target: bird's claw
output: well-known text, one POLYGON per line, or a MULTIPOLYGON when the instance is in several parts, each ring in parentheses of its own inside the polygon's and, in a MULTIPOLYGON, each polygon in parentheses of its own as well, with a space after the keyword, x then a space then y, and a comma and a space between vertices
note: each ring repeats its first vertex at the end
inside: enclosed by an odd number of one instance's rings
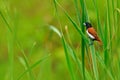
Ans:
POLYGON ((90 41, 89 46, 92 46, 93 45, 93 41, 90 41))

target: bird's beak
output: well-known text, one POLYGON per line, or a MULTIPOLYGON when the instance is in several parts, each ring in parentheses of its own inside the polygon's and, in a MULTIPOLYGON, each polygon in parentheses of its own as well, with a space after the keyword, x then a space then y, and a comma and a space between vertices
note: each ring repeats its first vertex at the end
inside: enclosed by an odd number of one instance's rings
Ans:
POLYGON ((86 23, 83 23, 84 26, 86 26, 86 23))

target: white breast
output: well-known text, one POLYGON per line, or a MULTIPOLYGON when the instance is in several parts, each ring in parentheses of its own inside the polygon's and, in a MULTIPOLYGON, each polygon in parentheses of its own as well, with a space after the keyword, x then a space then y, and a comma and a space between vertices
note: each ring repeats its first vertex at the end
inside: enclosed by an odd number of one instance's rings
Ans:
POLYGON ((87 31, 89 30, 86 31, 88 35, 91 39, 95 39, 96 38, 87 31))

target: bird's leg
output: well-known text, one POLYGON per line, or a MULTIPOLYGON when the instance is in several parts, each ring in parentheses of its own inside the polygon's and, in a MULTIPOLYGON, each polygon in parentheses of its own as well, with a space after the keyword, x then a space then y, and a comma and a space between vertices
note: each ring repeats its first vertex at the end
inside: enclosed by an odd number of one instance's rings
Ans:
POLYGON ((94 40, 92 39, 90 39, 90 41, 89 46, 93 45, 94 40))

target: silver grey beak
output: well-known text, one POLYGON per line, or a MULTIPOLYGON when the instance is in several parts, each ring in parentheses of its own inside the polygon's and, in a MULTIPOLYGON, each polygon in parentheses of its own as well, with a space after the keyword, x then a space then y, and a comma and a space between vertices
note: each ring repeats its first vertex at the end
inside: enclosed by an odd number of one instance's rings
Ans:
POLYGON ((84 26, 86 26, 86 23, 83 23, 84 26))

